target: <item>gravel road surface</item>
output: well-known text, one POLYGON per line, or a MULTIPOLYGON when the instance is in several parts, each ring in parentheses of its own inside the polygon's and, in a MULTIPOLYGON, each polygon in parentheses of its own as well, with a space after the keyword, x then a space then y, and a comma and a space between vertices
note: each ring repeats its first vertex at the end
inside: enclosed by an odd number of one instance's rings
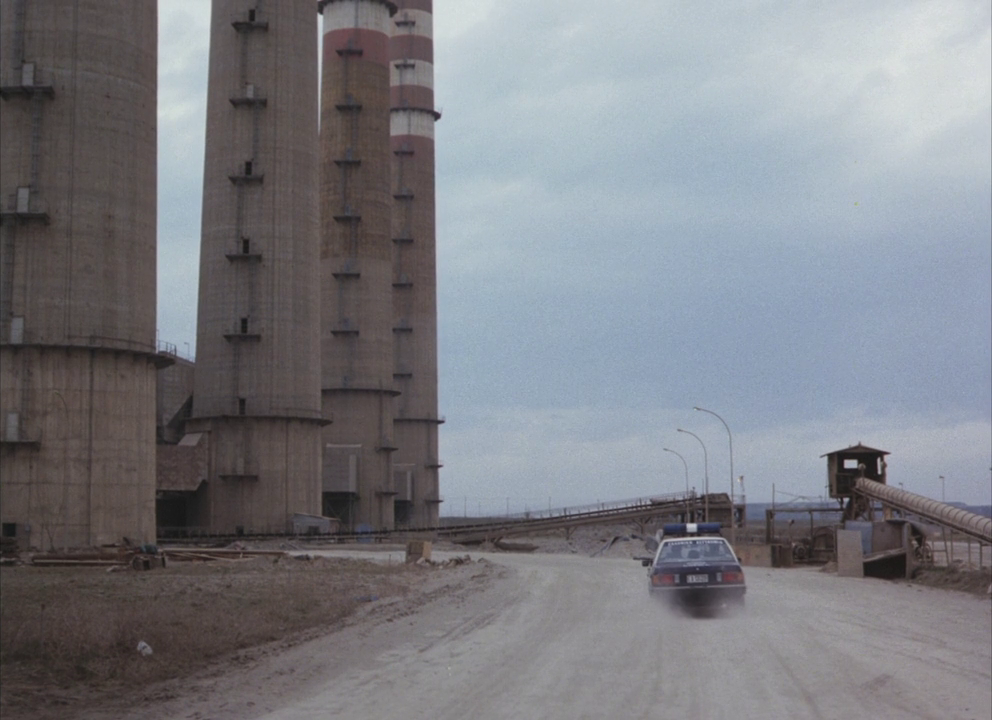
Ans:
POLYGON ((669 611, 647 595, 645 571, 633 560, 533 554, 488 556, 507 569, 485 589, 441 598, 415 613, 366 624, 254 661, 245 667, 200 681, 183 696, 144 706, 134 717, 174 720, 375 718, 379 720, 550 720, 672 718, 704 719, 909 718, 989 720, 992 715, 992 602, 955 592, 885 581, 848 579, 810 569, 783 570, 747 568, 747 609, 734 616, 692 617, 669 611))

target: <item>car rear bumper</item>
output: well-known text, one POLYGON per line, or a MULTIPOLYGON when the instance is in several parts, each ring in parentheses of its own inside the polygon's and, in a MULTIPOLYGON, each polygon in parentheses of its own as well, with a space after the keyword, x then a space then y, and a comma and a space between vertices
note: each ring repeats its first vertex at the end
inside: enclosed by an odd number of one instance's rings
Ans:
POLYGON ((652 596, 663 598, 676 603, 690 605, 717 605, 727 603, 737 603, 742 602, 746 591, 746 585, 708 585, 704 586, 648 587, 652 596))

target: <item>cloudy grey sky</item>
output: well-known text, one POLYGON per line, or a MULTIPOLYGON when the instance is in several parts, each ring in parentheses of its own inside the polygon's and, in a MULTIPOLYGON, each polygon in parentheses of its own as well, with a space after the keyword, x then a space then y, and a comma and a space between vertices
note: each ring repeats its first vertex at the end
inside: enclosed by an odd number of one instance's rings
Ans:
MULTIPOLYGON (((697 433, 707 450, 711 491, 730 487, 729 438, 718 418, 692 410, 696 404, 720 413, 733 431, 734 473, 744 475, 748 500, 818 495, 825 491, 825 453, 859 442, 889 451, 889 483, 939 499, 942 474, 948 499, 992 503, 992 11, 987 0, 738 0, 718 3, 693 0, 435 0, 436 98, 444 118, 437 124, 438 242, 442 480, 443 512, 519 510, 631 498, 685 489, 684 465, 665 446, 686 457, 692 486, 703 487, 703 447, 678 427, 697 433)), ((159 338, 194 354, 209 14, 208 0, 160 0, 159 338)))

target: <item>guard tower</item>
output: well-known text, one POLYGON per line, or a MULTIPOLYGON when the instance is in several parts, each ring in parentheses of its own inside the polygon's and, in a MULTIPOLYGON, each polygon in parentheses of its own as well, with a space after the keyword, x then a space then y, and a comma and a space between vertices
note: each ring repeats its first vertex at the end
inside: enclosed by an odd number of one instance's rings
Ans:
POLYGON ((863 497, 859 497, 855 492, 857 480, 862 477, 875 481, 883 485, 887 484, 885 455, 889 452, 859 444, 823 455, 828 459, 828 481, 830 497, 838 499, 841 505, 847 504, 844 514, 845 518, 850 519, 857 517, 869 507, 863 497))
POLYGON ((887 485, 885 456, 890 454, 886 451, 872 448, 859 443, 846 449, 839 450, 820 456, 828 458, 828 481, 831 498, 846 499, 853 495, 856 481, 861 476, 887 485))

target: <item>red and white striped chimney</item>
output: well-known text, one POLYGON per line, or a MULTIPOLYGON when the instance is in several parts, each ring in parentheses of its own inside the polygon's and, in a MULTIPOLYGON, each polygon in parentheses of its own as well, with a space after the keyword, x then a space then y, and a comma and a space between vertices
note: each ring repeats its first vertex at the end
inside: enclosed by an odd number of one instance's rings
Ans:
POLYGON ((397 8, 386 0, 322 0, 318 6, 323 16, 323 64, 320 137, 321 157, 322 394, 324 416, 334 421, 324 428, 323 484, 325 509, 344 519, 353 530, 361 527, 393 529, 394 492, 391 455, 395 451, 393 413, 394 330, 392 295, 393 247, 391 236, 392 195, 390 185, 390 20, 397 8))
POLYGON ((407 521, 413 526, 431 526, 437 524, 439 504, 438 415, 434 122, 440 117, 434 108, 434 65, 432 0, 398 0, 390 44, 390 86, 392 171, 393 303, 395 329, 403 331, 394 332, 395 350, 394 386, 401 392, 396 400, 395 437, 398 450, 393 457, 401 492, 397 497, 397 520, 408 514, 407 521), (408 479, 409 493, 403 493, 402 481, 408 479))

